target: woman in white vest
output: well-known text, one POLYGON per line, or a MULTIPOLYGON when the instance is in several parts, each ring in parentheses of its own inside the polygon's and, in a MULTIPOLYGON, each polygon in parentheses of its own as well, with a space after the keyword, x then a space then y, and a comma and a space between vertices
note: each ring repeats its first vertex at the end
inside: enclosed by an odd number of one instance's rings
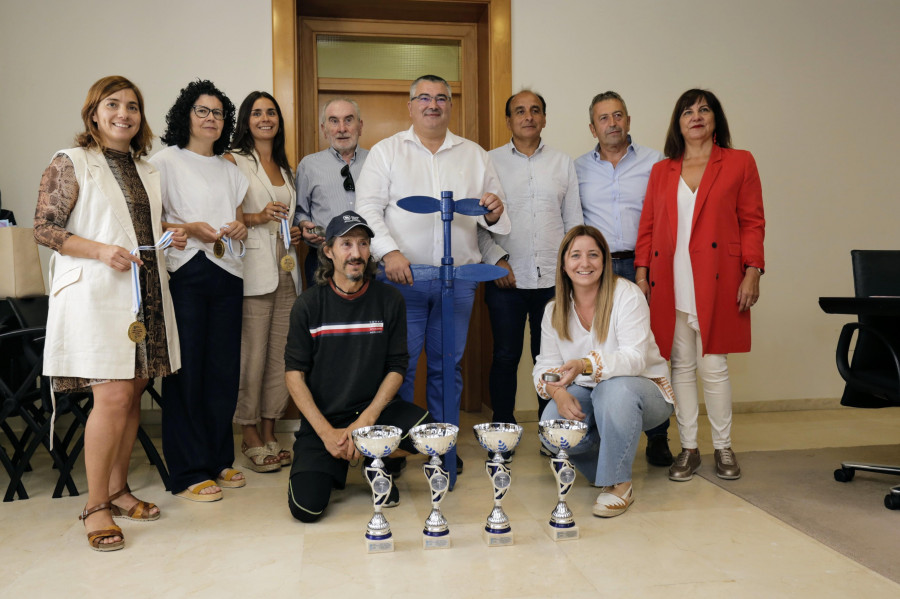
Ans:
POLYGON ((267 92, 253 91, 245 98, 240 107, 231 152, 224 156, 236 165, 251 184, 242 205, 245 224, 248 228, 244 261, 244 297, 243 306, 240 381, 237 406, 233 421, 242 427, 242 452, 249 460, 248 467, 257 472, 274 472, 291 463, 290 451, 281 447, 274 434, 275 422, 285 412, 289 396, 285 381, 284 354, 291 310, 298 291, 298 272, 296 252, 292 244, 300 240, 299 227, 291 227, 296 203, 293 175, 286 155, 282 113, 275 99, 267 92))
POLYGON ((235 123, 235 107, 211 81, 197 80, 184 87, 166 117, 167 129, 161 140, 169 147, 154 155, 150 161, 160 170, 164 222, 185 228, 188 237, 185 251, 167 256, 174 309, 179 321, 182 363, 181 372, 163 381, 162 444, 171 479, 171 492, 180 497, 201 503, 222 499, 221 487, 239 488, 247 484, 243 474, 233 468, 234 446, 231 421, 235 410, 239 382, 244 242, 247 232, 242 220, 241 203, 249 186, 246 177, 222 156, 228 146, 235 123))
MULTIPOLYGON (((88 503, 80 518, 85 521, 90 546, 100 552, 124 548, 124 536, 112 517, 143 521, 157 520, 161 514, 155 505, 133 497, 127 483, 128 466, 140 419, 140 398, 149 379, 168 375, 180 368, 179 341, 164 265, 159 174, 144 158, 151 146, 152 133, 146 121, 141 91, 125 77, 112 76, 98 80, 89 91, 81 112, 85 130, 75 138, 76 148, 58 151, 43 174, 34 222, 34 239, 52 249, 50 300, 44 356, 44 374, 50 376, 56 393, 91 389, 95 401, 86 425, 84 450, 88 487, 88 503), (132 268, 137 270, 139 286, 132 283, 132 268)), ((173 226, 171 246, 182 250, 187 242, 184 230, 173 226)))

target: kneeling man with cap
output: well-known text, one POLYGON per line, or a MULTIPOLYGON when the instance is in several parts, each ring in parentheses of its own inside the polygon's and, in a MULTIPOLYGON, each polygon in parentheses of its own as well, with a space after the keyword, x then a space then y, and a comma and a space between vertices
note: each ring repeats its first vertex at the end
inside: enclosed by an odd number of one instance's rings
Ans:
MULTIPOLYGON (((406 432, 415 425, 433 421, 426 410, 395 397, 407 370, 408 361, 405 305, 401 294, 392 287, 375 280, 376 264, 371 258, 369 246, 373 233, 365 220, 353 211, 347 211, 331 220, 326 229, 326 241, 318 250, 319 265, 315 274, 316 284, 298 297, 292 309, 285 358, 287 387, 302 416, 302 422, 296 436, 288 493, 289 506, 293 517, 304 522, 313 522, 320 518, 328 504, 332 488, 343 489, 349 464, 360 457, 351 438, 352 430, 376 424, 397 426, 405 432, 395 457, 416 451, 406 432)), ((393 486, 385 507, 393 507, 399 503, 397 487, 393 486)))

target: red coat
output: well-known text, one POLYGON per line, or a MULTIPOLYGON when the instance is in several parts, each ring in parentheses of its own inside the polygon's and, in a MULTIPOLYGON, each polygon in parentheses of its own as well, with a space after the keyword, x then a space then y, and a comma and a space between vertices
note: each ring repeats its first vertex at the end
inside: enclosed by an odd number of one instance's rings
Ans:
MULTIPOLYGON (((765 224, 760 180, 754 159, 749 152, 714 146, 699 187, 695 204, 689 249, 693 273, 697 312, 704 354, 724 354, 750 351, 751 342, 750 312, 738 312, 737 295, 747 265, 764 269, 763 241, 765 224)), ((667 159, 653 166, 643 207, 635 253, 635 267, 649 267, 651 327, 664 358, 670 358, 675 324, 675 303, 673 267, 677 229, 677 193, 683 159, 667 159)))

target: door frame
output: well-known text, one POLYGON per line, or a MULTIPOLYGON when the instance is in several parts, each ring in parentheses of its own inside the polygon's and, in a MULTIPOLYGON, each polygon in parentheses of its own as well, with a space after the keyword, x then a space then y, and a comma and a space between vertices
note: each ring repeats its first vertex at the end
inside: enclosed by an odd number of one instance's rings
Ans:
POLYGON ((332 79, 319 78, 315 55, 316 37, 321 34, 355 37, 454 40, 460 44, 460 62, 463 80, 449 82, 454 98, 453 109, 459 116, 460 129, 455 132, 465 138, 478 140, 478 113, 476 109, 478 98, 477 30, 475 24, 467 23, 374 22, 368 20, 342 19, 302 18, 299 35, 300 40, 299 117, 298 145, 301 157, 319 151, 319 93, 324 91, 359 92, 398 92, 407 98, 410 80, 332 79))

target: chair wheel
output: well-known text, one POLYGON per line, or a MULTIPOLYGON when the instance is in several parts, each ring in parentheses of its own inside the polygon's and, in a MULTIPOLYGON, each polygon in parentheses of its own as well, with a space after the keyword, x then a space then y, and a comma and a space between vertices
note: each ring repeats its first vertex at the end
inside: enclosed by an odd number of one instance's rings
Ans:
POLYGON ((884 504, 886 508, 892 510, 896 510, 900 509, 900 495, 892 494, 887 494, 884 499, 884 504))
POLYGON ((851 468, 839 468, 834 471, 834 479, 839 482, 843 482, 844 483, 849 482, 853 479, 855 474, 855 470, 851 468))

